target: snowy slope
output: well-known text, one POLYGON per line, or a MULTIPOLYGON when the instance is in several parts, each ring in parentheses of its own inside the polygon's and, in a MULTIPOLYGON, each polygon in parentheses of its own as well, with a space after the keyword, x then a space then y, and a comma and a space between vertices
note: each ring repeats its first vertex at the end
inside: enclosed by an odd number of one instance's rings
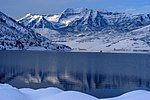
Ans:
POLYGON ((122 39, 120 39, 120 40, 110 44, 108 45, 112 48, 115 48, 117 51, 117 49, 121 51, 122 50, 132 51, 141 52, 150 52, 150 25, 148 25, 146 26, 136 30, 134 30, 125 34, 127 35, 122 39))
POLYGON ((0 13, 0 49, 15 50, 19 50, 17 49, 22 50, 51 50, 62 51, 69 50, 71 49, 67 46, 55 44, 52 44, 50 40, 33 31, 29 29, 28 29, 17 22, 11 18, 7 16, 1 12, 0 13))
POLYGON ((69 46, 73 48, 74 51, 92 51, 96 52, 102 50, 106 52, 149 52, 150 48, 149 38, 150 22, 150 14, 131 14, 114 12, 102 11, 95 10, 91 9, 83 8, 78 9, 68 8, 61 13, 56 15, 39 15, 29 14, 22 18, 18 20, 18 22, 30 28, 53 41, 55 43, 64 44, 69 46), (40 20, 39 22, 40 16, 42 20, 43 21, 40 20))
POLYGON ((28 14, 24 17, 18 20, 19 22, 20 23, 30 28, 46 28, 53 29, 58 31, 69 32, 75 32, 100 31, 103 29, 112 29, 116 30, 120 32, 124 32, 133 30, 141 27, 150 24, 150 14, 132 14, 120 13, 116 13, 104 11, 93 10, 93 9, 82 8, 78 9, 68 8, 61 13, 57 15, 44 15, 32 14, 28 14))
POLYGON ((130 32, 124 33, 119 33, 115 31, 112 31, 108 34, 104 32, 84 33, 80 33, 82 34, 76 35, 76 36, 73 40, 69 40, 66 42, 60 42, 63 43, 74 48, 75 51, 80 51, 87 52, 85 51, 99 52, 101 50, 105 52, 150 52, 150 25, 144 27, 130 32))
POLYGON ((150 96, 150 92, 148 91, 142 90, 138 90, 127 93, 122 95, 118 97, 113 98, 99 99, 94 97, 87 94, 82 93, 74 91, 63 91, 59 89, 51 87, 52 88, 48 88, 35 90, 29 88, 19 89, 16 88, 6 84, 0 84, 0 99, 3 100, 51 100, 49 99, 54 100, 149 100, 150 96))

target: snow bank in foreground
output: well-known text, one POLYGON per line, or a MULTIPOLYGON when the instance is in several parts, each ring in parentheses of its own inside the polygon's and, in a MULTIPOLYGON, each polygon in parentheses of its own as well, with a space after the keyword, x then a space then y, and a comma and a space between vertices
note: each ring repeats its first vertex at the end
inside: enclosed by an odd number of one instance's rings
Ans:
POLYGON ((103 99, 99 99, 89 95, 83 93, 72 91, 63 91, 59 89, 51 87, 50 88, 40 89, 36 90, 28 88, 18 89, 15 88, 9 85, 5 84, 0 84, 0 100, 149 100, 150 98, 150 92, 143 90, 139 90, 130 92, 118 97, 112 98, 103 99))
POLYGON ((5 85, 0 84, 0 100, 32 100, 27 96, 29 95, 26 95, 17 89, 13 87, 9 86, 11 85, 3 84, 5 85))
POLYGON ((104 100, 150 100, 150 92, 143 90, 137 90, 135 91, 134 91, 124 94, 121 96, 113 98, 107 99, 101 99, 104 100))

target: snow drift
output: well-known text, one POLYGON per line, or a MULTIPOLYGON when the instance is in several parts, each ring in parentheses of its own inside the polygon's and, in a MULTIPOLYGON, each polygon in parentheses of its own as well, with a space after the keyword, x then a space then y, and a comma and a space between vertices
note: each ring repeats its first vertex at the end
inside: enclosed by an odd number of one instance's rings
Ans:
POLYGON ((74 91, 64 91, 57 88, 52 87, 48 88, 45 88, 36 90, 28 88, 18 89, 7 84, 0 84, 0 100, 149 100, 150 96, 150 92, 145 90, 138 90, 134 91, 124 94, 121 96, 113 98, 99 99, 89 95, 82 93, 74 91))

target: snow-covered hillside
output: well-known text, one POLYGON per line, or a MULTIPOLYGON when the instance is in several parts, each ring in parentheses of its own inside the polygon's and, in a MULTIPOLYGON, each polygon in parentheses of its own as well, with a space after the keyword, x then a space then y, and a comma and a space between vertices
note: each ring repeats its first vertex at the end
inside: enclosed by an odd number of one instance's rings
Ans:
POLYGON ((51 87, 50 88, 40 89, 36 90, 28 88, 18 89, 7 84, 0 84, 0 99, 3 100, 149 100, 150 96, 150 92, 145 90, 138 90, 134 91, 124 94, 121 96, 113 98, 99 99, 94 97, 87 94, 82 93, 74 91, 63 91, 59 89, 51 87))
POLYGON ((84 8, 78 9, 68 8, 61 13, 57 15, 44 15, 32 14, 28 14, 24 17, 18 20, 19 22, 26 26, 30 28, 47 28, 65 32, 83 32, 96 31, 100 31, 103 29, 112 29, 116 30, 120 32, 124 32, 133 30, 141 27, 150 24, 150 14, 135 14, 137 15, 132 14, 120 13, 116 13, 104 11, 100 11, 84 8))
POLYGON ((93 51, 98 52, 96 51, 115 52, 146 52, 150 52, 149 33, 150 35, 150 14, 131 14, 114 12, 102 11, 84 8, 78 9, 68 8, 61 13, 56 15, 44 15, 32 14, 28 14, 24 17, 18 20, 18 22, 22 24, 40 34, 50 39, 55 43, 58 43, 67 45, 73 48, 74 51, 93 51))
POLYGON ((11 18, 7 16, 1 12, 0 13, 0 49, 5 50, 44 50, 59 51, 63 51, 70 50, 70 47, 63 45, 53 44, 50 40, 45 37, 40 35, 41 34, 36 33, 33 31, 29 29, 28 29, 24 26, 23 26, 11 18))
POLYGON ((111 30, 105 31, 107 30, 96 32, 89 32, 76 34, 70 33, 65 34, 65 35, 53 30, 43 29, 36 29, 36 31, 49 38, 54 42, 67 45, 73 48, 73 51, 86 52, 98 52, 102 50, 102 51, 107 52, 150 52, 150 31, 150 25, 148 25, 146 26, 133 31, 129 32, 120 33, 114 30, 109 31, 111 30))
MULTIPOLYGON (((115 31, 111 31, 107 33, 108 32, 103 31, 99 32, 95 32, 91 33, 92 32, 87 33, 83 33, 79 34, 72 38, 74 39, 72 41, 71 39, 65 42, 60 42, 72 47, 76 51, 90 51, 99 52, 101 50, 105 52, 150 52, 150 25, 148 25, 146 26, 136 30, 134 30, 130 32, 123 33, 119 33, 115 31)), ((70 38, 69 36, 68 38, 70 38)))

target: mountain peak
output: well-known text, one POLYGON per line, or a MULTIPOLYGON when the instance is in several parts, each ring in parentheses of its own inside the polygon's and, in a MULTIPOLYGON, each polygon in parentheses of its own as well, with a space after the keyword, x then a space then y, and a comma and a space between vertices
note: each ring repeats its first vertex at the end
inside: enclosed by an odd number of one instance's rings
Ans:
POLYGON ((26 14, 25 18, 26 17, 33 16, 31 15, 33 14, 30 13, 26 14))
MULTIPOLYGON (((43 36, 26 27, 23 26, 11 18, 1 12, 0 13, 0 50, 12 50, 10 49, 17 50, 44 50, 59 51, 70 50, 70 48, 68 46, 56 44, 52 44, 50 40, 43 36)), ((43 22, 40 21, 39 24, 40 22, 43 26, 43 22)), ((30 16, 30 14, 27 15, 30 16)))
MULTIPOLYGON (((133 49, 134 50, 141 49, 144 47, 149 50, 150 46, 149 39, 150 41, 149 30, 150 30, 148 25, 150 25, 150 14, 131 14, 119 12, 111 12, 104 10, 98 10, 83 8, 78 8, 76 9, 72 8, 68 8, 61 13, 57 15, 48 16, 44 16, 42 15, 45 19, 39 20, 38 19, 34 20, 34 18, 30 19, 30 20, 27 18, 23 20, 19 21, 19 22, 28 27, 36 30, 36 32, 40 33, 48 38, 53 40, 56 41, 66 41, 62 43, 70 46, 76 49, 77 48, 83 48, 88 50, 91 46, 93 50, 94 47, 97 51, 98 50, 104 49, 100 47, 104 47, 107 50, 129 50, 133 49), (94 44, 98 44, 99 41, 100 45, 99 48, 96 47, 99 46, 94 44), (128 43, 128 44, 124 46, 124 43, 128 43), (79 46, 75 45, 79 43, 79 46), (123 46, 119 45, 122 44, 123 46)), ((36 16, 40 16, 40 15, 36 15, 36 16)))
POLYGON ((45 24, 44 27, 47 26, 46 28, 57 30, 63 30, 63 32, 79 32, 83 31, 82 32, 91 30, 92 31, 100 31, 103 29, 105 29, 110 28, 120 32, 125 32, 133 30, 149 24, 150 24, 150 15, 139 15, 141 14, 136 15, 124 13, 111 12, 104 10, 98 10, 83 8, 67 8, 61 13, 57 15, 48 16, 44 15, 46 16, 35 14, 29 14, 24 17, 28 17, 26 18, 21 18, 24 20, 19 20, 19 22, 23 24, 23 25, 31 28, 35 26, 36 25, 37 27, 35 28, 41 28, 42 24, 45 24), (43 19, 41 18, 45 18, 45 20, 41 21, 38 19, 43 19))
POLYGON ((62 13, 69 13, 67 14, 72 13, 78 14, 81 13, 86 12, 90 9, 84 8, 69 8, 65 9, 62 13))

